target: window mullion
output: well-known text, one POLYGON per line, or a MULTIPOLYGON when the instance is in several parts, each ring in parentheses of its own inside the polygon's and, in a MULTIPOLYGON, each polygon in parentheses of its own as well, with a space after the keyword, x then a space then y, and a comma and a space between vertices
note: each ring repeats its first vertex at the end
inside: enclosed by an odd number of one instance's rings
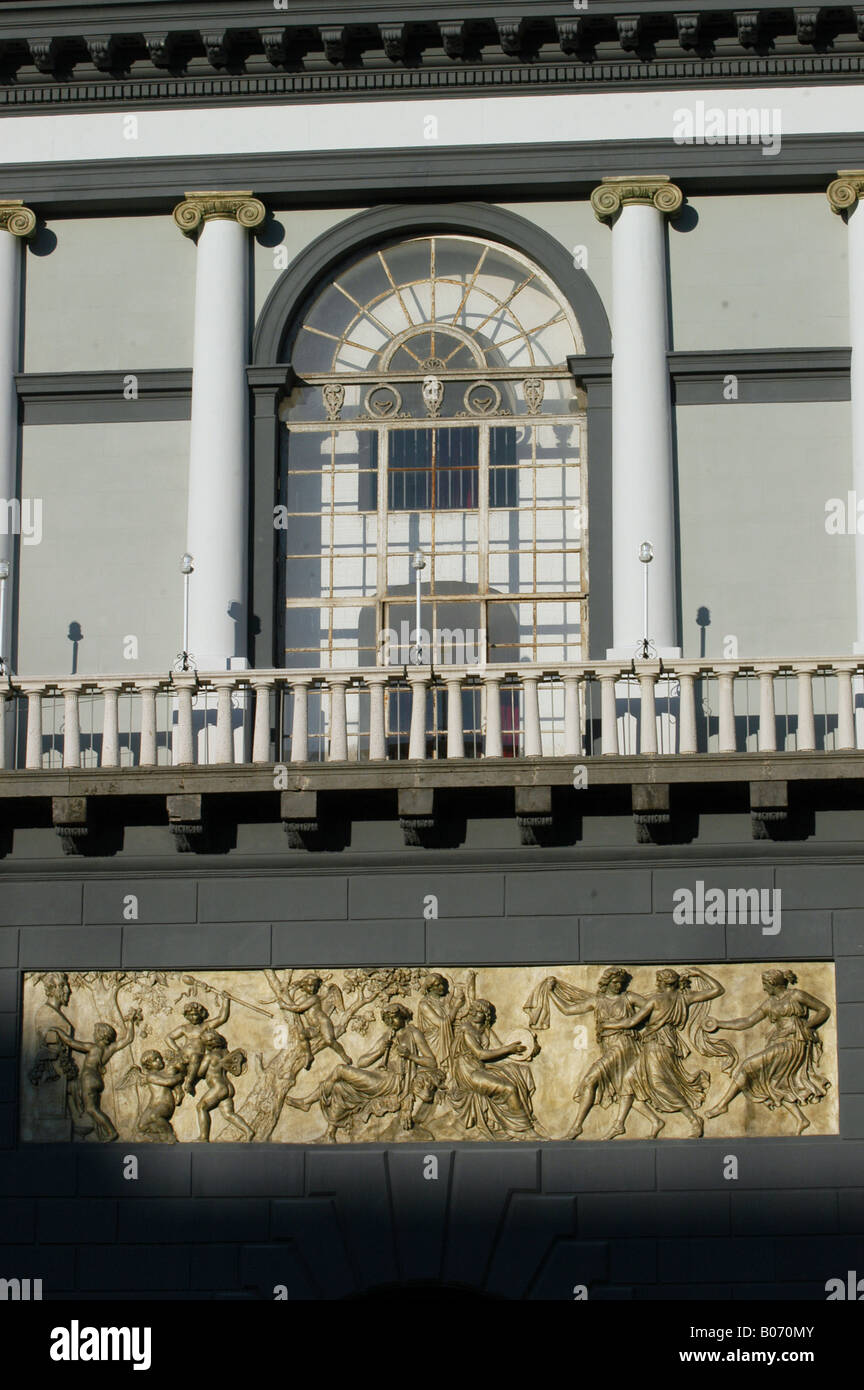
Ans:
POLYGON ((378 633, 376 633, 376 664, 384 664, 382 645, 377 637, 388 625, 386 621, 387 572, 389 560, 389 524, 388 520, 389 482, 389 433, 383 425, 378 427, 377 547, 376 611, 378 620, 378 633))
POLYGON ((477 519, 478 529, 477 552, 478 576, 478 591, 481 601, 481 610, 487 633, 486 643, 488 649, 488 628, 485 597, 489 591, 488 557, 489 553, 489 476, 490 426, 485 423, 478 426, 479 433, 478 454, 478 500, 477 519))

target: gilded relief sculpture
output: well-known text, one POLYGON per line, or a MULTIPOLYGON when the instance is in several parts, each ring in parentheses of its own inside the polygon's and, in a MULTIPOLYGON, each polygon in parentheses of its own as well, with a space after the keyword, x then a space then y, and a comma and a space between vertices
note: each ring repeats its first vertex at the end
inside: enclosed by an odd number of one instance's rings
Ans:
POLYGON ((38 972, 25 975, 21 1131, 24 1141, 202 1143, 217 1141, 310 1143, 693 1139, 703 1136, 829 1134, 838 1133, 834 966, 818 962, 761 968, 762 1000, 754 1004, 759 965, 559 967, 410 968, 208 971, 201 978, 178 972, 38 972), (742 1058, 729 1035, 751 1031, 756 1041, 742 1058))

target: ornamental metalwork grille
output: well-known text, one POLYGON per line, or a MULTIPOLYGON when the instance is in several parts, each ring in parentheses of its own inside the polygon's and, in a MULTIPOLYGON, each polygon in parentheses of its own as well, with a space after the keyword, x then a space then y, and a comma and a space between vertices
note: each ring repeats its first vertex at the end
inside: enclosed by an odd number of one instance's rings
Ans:
POLYGON ((436 669, 450 665, 578 662, 586 651, 587 596, 584 413, 567 366, 568 355, 585 351, 574 313, 545 273, 518 252, 468 235, 432 235, 413 238, 364 254, 335 275, 314 297, 287 350, 300 383, 281 409, 284 428, 279 512, 285 667, 296 669, 401 667, 418 659, 436 669), (412 554, 423 552, 421 642, 417 644, 412 554))

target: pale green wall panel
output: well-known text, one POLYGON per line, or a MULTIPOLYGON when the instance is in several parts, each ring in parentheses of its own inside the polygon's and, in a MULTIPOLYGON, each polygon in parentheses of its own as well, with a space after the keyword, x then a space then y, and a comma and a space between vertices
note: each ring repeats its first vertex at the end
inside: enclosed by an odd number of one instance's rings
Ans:
POLYGON ((254 251, 254 275, 255 281, 254 300, 256 320, 274 284, 300 253, 319 236, 353 216, 363 209, 350 209, 309 210, 288 208, 284 210, 273 210, 274 225, 265 223, 266 239, 274 244, 264 245, 256 239, 254 251))
POLYGON ((70 623, 79 622, 83 631, 78 660, 79 673, 167 671, 182 642, 182 584, 178 563, 185 546, 189 422, 149 422, 145 423, 31 426, 23 430, 22 496, 42 499, 43 533, 40 545, 21 545, 18 674, 70 674, 73 648, 68 635, 70 623), (139 660, 124 660, 124 637, 138 637, 139 660))
POLYGON ((677 420, 684 654, 700 655, 700 629, 696 621, 697 609, 707 607, 711 621, 706 630, 706 656, 722 657, 724 636, 736 636, 740 658, 850 654, 855 634, 853 537, 825 533, 825 504, 831 497, 845 498, 851 485, 850 410, 849 403, 728 404, 677 408, 677 420))
POLYGON ((577 201, 503 204, 499 206, 530 221, 556 239, 574 258, 574 262, 585 271, 599 294, 611 323, 612 302, 611 297, 611 235, 608 226, 599 222, 587 200, 577 201))
POLYGON ((701 197, 690 198, 678 225, 669 223, 669 254, 674 346, 675 350, 844 346, 849 344, 847 232, 843 219, 832 213, 824 193, 701 197), (699 219, 695 224, 686 228, 694 211, 699 219))
POLYGON ((180 232, 169 213, 163 216, 49 220, 49 230, 56 238, 55 248, 46 254, 27 254, 25 368, 28 372, 103 370, 133 372, 137 369, 189 367, 192 357, 196 244, 180 232))

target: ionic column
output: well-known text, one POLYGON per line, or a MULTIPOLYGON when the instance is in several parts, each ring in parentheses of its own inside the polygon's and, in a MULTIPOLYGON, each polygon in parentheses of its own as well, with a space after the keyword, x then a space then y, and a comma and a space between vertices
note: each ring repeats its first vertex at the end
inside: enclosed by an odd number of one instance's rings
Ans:
MULTIPOLYGON (((850 383, 852 462, 852 488, 858 499, 864 500, 864 216, 859 207, 859 200, 864 189, 864 170, 838 170, 838 177, 827 188, 828 201, 833 211, 844 216, 848 230, 848 263, 849 323, 851 350, 850 383)), ((857 653, 864 653, 864 535, 859 534, 856 525, 854 538, 855 552, 856 628, 853 650, 857 653)))
POLYGON ((189 193, 174 210, 174 220, 184 233, 197 238, 193 365, 187 519, 187 548, 194 558, 195 567, 190 586, 189 628, 191 648, 200 671, 246 667, 247 545, 248 515, 248 394, 245 371, 249 353, 248 248, 247 232, 264 221, 265 207, 247 191, 189 193))
POLYGON ((667 359, 668 341, 667 288, 664 217, 681 209, 683 192, 664 176, 606 178, 590 197, 597 218, 615 223, 612 238, 613 360, 612 365, 613 647, 607 654, 610 659, 631 659, 642 636, 653 638, 657 656, 679 657, 676 626, 676 580, 671 392, 667 359), (648 540, 655 551, 649 574, 649 633, 643 634, 643 566, 638 559, 640 544, 648 540))
MULTIPOLYGON (((36 215, 19 200, 0 200, 0 234, 0 258, 0 498, 8 500, 18 496, 17 462, 18 444, 18 404, 14 376, 20 368, 20 306, 24 241, 32 236, 36 228, 36 215)), ((0 533, 0 561, 8 562, 10 567, 3 629, 0 633, 0 652, 11 669, 12 599, 13 594, 14 534, 7 524, 0 533)))

